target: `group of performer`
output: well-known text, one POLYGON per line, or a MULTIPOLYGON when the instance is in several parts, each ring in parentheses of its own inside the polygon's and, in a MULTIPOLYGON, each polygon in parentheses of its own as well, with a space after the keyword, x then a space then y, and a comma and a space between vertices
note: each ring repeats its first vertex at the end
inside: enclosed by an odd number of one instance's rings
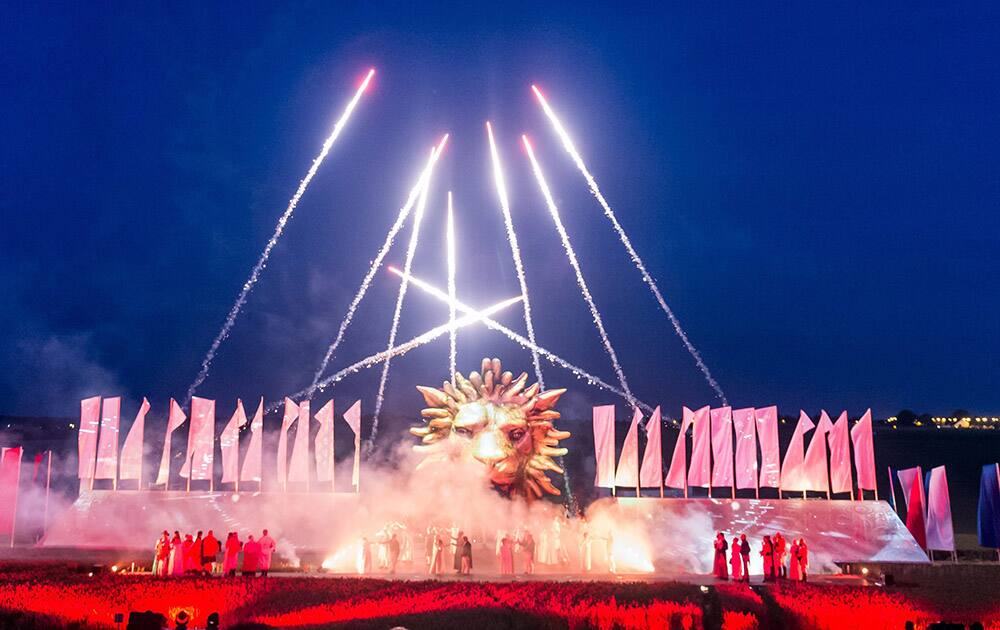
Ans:
MULTIPOLYGON (((790 547, 780 532, 776 532, 773 537, 769 535, 764 535, 759 553, 763 563, 763 575, 765 583, 778 579, 789 579, 803 582, 807 580, 808 548, 803 538, 793 539, 790 547), (790 558, 786 567, 786 550, 790 558)), ((751 553, 751 546, 745 534, 733 538, 731 546, 722 532, 718 532, 714 542, 714 553, 713 574, 718 579, 749 582, 749 564, 751 553), (727 551, 730 552, 727 569, 727 551)))
POLYGON ((211 575, 217 574, 232 577, 239 571, 242 576, 268 575, 277 544, 265 528, 261 537, 255 540, 253 535, 248 535, 246 542, 240 541, 236 532, 229 532, 224 543, 220 544, 211 529, 204 538, 200 530, 195 537, 188 533, 182 538, 179 531, 174 531, 172 538, 166 529, 156 542, 152 574, 156 576, 211 575))

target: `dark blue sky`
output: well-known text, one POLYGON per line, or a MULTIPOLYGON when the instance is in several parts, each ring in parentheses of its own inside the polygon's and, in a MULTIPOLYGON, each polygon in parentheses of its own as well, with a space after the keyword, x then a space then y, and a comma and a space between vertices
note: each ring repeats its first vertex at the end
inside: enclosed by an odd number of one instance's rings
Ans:
MULTIPOLYGON (((483 120, 495 121, 511 189, 541 344, 611 381, 612 374, 518 143, 521 131, 531 134, 630 382, 640 397, 677 415, 680 405, 712 402, 711 392, 662 315, 530 96, 530 82, 541 85, 562 115, 608 198, 692 339, 735 405, 779 404, 784 412, 850 409, 996 412, 1000 407, 1000 217, 1000 87, 1000 9, 992 3, 864 5, 717 3, 709 7, 522 6, 506 2, 476 9, 424 4, 327 3, 8 3, 0 28, 0 214, 0 413, 73 415, 83 394, 148 396, 161 408, 170 395, 181 397, 292 192, 365 69, 376 66, 378 77, 298 209, 201 393, 224 400, 263 394, 271 400, 306 385, 431 144, 446 130, 453 139, 435 183, 414 270, 443 284, 443 191, 455 190, 460 246, 459 293, 481 306, 518 293, 490 175, 483 120)), ((383 349, 398 283, 381 272, 334 366, 383 349)), ((443 379, 448 352, 443 341, 400 359, 390 382, 388 409, 411 415, 419 403, 411 385, 443 379)), ((513 369, 530 369, 529 355, 483 329, 466 329, 459 337, 460 368, 471 369, 483 353, 498 354, 513 369)), ((446 308, 413 291, 399 332, 404 340, 444 320, 446 308)), ((333 395, 374 402, 377 369, 339 384, 333 395)), ((581 416, 605 394, 577 392, 566 405, 581 416)), ((558 368, 546 369, 548 384, 583 388, 558 368)), ((388 260, 401 263, 407 231, 388 260)), ((501 319, 523 330, 518 312, 501 319)))

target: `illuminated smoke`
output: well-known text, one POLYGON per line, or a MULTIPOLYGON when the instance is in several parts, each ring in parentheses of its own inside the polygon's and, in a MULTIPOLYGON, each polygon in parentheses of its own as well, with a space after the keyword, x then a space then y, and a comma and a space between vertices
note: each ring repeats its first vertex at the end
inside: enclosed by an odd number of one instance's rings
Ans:
MULTIPOLYGON (((456 309, 454 303, 456 299, 456 258, 455 237, 452 192, 448 190, 448 201, 446 235, 447 261, 447 282, 448 294, 452 302, 449 303, 449 322, 453 324, 456 318, 456 309)), ((449 375, 454 384, 455 374, 457 367, 457 328, 451 328, 449 335, 449 375)))
POLYGON ((675 331, 693 358, 707 381, 724 405, 728 403, 724 393, 712 375, 697 349, 691 343, 675 315, 665 301, 655 281, 646 268, 610 206, 599 189, 595 180, 585 165, 572 140, 538 88, 533 85, 531 86, 543 109, 561 140, 565 149, 587 181, 591 191, 604 210, 605 214, 611 222, 632 261, 640 272, 644 281, 649 287, 658 303, 669 319, 675 331))
POLYGON ((324 143, 321 150, 290 200, 284 213, 280 216, 273 234, 242 288, 221 329, 215 338, 202 362, 200 372, 188 389, 183 407, 189 403, 196 390, 207 378, 211 364, 221 344, 228 336, 247 299, 250 292, 258 281, 271 253, 303 194, 342 131, 375 73, 374 68, 370 70, 336 123, 331 133, 324 143))
MULTIPOLYGON (((409 274, 418 243, 420 229, 430 188, 431 176, 429 175, 425 182, 418 201, 409 243, 404 264, 404 270, 409 274)), ((383 364, 381 376, 375 402, 371 435, 366 448, 370 451, 377 436, 380 412, 384 401, 384 394, 392 358, 390 353, 383 364)), ((391 352, 395 343, 403 305, 409 282, 404 279, 400 286, 394 312, 387 345, 387 351, 391 352)), ((433 163, 434 150, 433 149, 431 154, 433 163)))
MULTIPOLYGON (((629 400, 624 391, 583 370, 548 350, 536 344, 492 319, 484 316, 482 320, 486 326, 503 334, 519 345, 534 352, 569 371, 579 378, 586 380, 588 384, 607 390, 629 400)), ((405 274, 391 265, 388 270, 402 278, 407 275, 411 283, 433 296, 445 302, 449 302, 449 298, 446 293, 413 275, 405 274)), ((454 303, 456 308, 464 313, 477 313, 474 309, 456 300, 454 303)), ((639 400, 634 398, 629 402, 651 413, 653 408, 639 400)))
MULTIPOLYGON (((486 321, 488 317, 522 300, 522 296, 515 296, 479 311, 471 309, 469 314, 458 319, 453 323, 445 323, 390 349, 374 354, 351 365, 323 379, 317 384, 316 389, 322 391, 346 377, 381 362, 403 354, 437 339, 446 334, 453 328, 458 329, 482 321, 486 321)), ((297 400, 305 394, 307 390, 303 389, 289 397, 297 400)), ((268 414, 279 408, 284 403, 276 403, 267 409, 268 414)))
MULTIPOLYGON (((528 337, 533 347, 535 343, 535 338, 527 286, 519 248, 511 217, 507 193, 499 156, 494 139, 491 124, 487 121, 486 126, 489 142, 494 177, 509 242, 522 296, 524 297, 524 317, 528 337)), ((533 348, 531 350, 536 379, 541 390, 545 389, 537 350, 533 348)))
POLYGON ((615 351, 604 327, 603 320, 598 310, 584 278, 574 249, 564 226, 548 185, 545 179, 527 136, 521 136, 532 166, 533 171, 550 213, 560 237, 569 262, 575 273, 576 279, 582 295, 588 306, 594 323, 606 351, 610 358, 613 368, 621 386, 630 404, 634 406, 634 399, 629 387, 624 373, 620 365, 615 351))
POLYGON ((363 299, 376 273, 394 242, 395 238, 407 219, 415 202, 429 177, 434 164, 443 151, 449 137, 446 133, 440 141, 420 176, 416 184, 411 190, 405 204, 400 210, 396 219, 386 236, 385 240, 372 263, 350 305, 339 327, 338 332, 333 342, 329 346, 319 367, 315 373, 310 387, 306 390, 306 399, 311 398, 320 379, 326 370, 336 351, 342 341, 360 303, 363 299))

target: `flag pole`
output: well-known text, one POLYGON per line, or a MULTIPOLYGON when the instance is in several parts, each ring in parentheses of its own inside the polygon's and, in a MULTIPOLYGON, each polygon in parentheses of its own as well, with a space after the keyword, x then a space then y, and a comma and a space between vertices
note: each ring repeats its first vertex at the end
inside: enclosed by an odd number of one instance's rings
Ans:
POLYGON ((44 510, 43 521, 43 532, 47 532, 47 526, 49 506, 50 487, 52 460, 52 451, 51 448, 48 452, 48 461, 46 483, 44 510))
MULTIPOLYGON (((21 463, 21 457, 19 456, 15 487, 14 506, 11 526, 10 547, 14 548, 17 508, 20 481, 21 463)), ((23 455, 23 450, 21 450, 20 455, 23 455)))

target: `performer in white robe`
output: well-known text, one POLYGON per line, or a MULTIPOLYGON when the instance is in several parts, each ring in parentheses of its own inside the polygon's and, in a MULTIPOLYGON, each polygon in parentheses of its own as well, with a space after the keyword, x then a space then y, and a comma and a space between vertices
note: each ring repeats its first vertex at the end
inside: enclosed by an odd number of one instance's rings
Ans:
POLYGON ((444 547, 444 543, 440 535, 434 534, 432 553, 429 564, 428 573, 431 575, 440 575, 442 570, 442 558, 444 547))
POLYGON ((259 568, 262 572, 262 576, 267 577, 271 564, 273 554, 276 548, 276 544, 272 537, 270 537, 267 529, 264 529, 261 538, 257 541, 261 548, 259 563, 259 568))
POLYGON ((581 534, 580 545, 581 571, 588 574, 592 568, 592 558, 591 539, 588 531, 584 529, 581 534))

